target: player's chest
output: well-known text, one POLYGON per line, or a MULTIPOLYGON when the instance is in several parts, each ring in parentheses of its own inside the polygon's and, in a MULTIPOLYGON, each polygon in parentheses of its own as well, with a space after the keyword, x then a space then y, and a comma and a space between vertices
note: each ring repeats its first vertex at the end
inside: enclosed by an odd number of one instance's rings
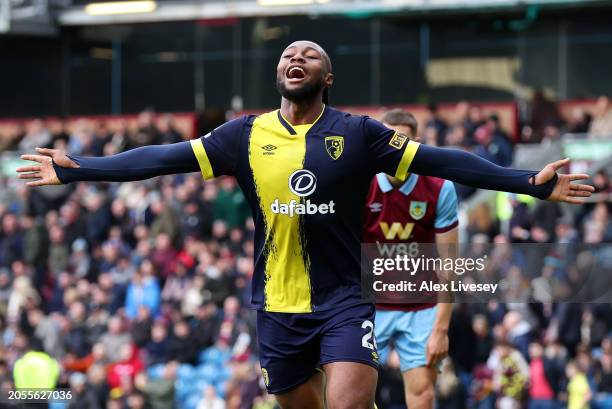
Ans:
POLYGON ((330 132, 302 133, 291 135, 285 132, 254 132, 249 141, 249 166, 258 183, 263 184, 268 188, 284 186, 291 182, 289 177, 296 172, 303 170, 302 174, 307 176, 301 179, 301 184, 306 186, 311 179, 315 179, 319 188, 323 187, 332 188, 348 182, 347 178, 359 174, 365 168, 367 161, 366 151, 359 141, 342 134, 330 132))
POLYGON ((436 213, 436 203, 433 197, 428 194, 412 194, 406 195, 403 193, 396 190, 385 193, 380 192, 372 197, 370 199, 364 210, 368 226, 373 229, 378 230, 386 236, 392 231, 400 230, 405 231, 404 235, 408 234, 417 233, 421 230, 428 230, 433 229, 436 213))

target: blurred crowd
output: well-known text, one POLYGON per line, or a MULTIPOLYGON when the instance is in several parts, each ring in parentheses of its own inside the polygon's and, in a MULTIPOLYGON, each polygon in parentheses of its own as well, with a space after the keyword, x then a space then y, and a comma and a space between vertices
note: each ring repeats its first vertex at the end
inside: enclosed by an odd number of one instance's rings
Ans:
MULTIPOLYGON (((59 366, 57 379, 48 379, 49 384, 72 388, 77 396, 67 408, 247 408, 268 408, 272 404, 266 395, 254 351, 254 323, 248 307, 253 260, 253 225, 248 206, 233 177, 204 184, 199 174, 188 174, 132 183, 84 183, 40 189, 27 189, 11 175, 2 176, 0 190, 0 377, 2 389, 9 390, 12 382, 23 387, 35 381, 33 371, 14 371, 18 362, 26 369, 30 361, 40 364, 40 353, 59 366)), ((170 143, 184 139, 171 127, 155 127, 148 113, 141 115, 139 131, 130 135, 125 128, 110 134, 103 123, 78 126, 73 134, 50 134, 41 127, 36 138, 24 137, 14 148, 23 152, 42 146, 60 148, 79 155, 105 155, 152 143, 170 143)))
MULTIPOLYGON (((500 118, 495 114, 486 116, 481 106, 462 101, 456 104, 452 115, 441 116, 437 104, 428 105, 427 120, 421 127, 421 139, 431 145, 456 147, 471 150, 491 161, 503 166, 508 166, 512 161, 512 139, 500 125, 500 118)), ((549 140, 555 140, 564 134, 584 134, 593 138, 612 138, 612 103, 607 96, 599 96, 591 110, 577 104, 567 117, 563 116, 559 107, 555 100, 546 96, 542 90, 536 90, 519 116, 520 134, 516 141, 522 143, 539 143, 549 140)))
MULTIPOLYGON (((253 312, 248 309, 253 261, 253 223, 250 210, 233 177, 203 183, 199 174, 167 176, 138 183, 82 183, 29 190, 11 174, 0 177, 0 388, 26 387, 37 382, 71 389, 76 397, 68 404, 50 404, 51 409, 165 409, 274 409, 274 399, 267 395, 258 365, 253 312), (44 363, 49 370, 32 371, 44 363)), ((565 288, 580 278, 580 266, 602 265, 612 271, 600 260, 578 255, 570 260, 558 255, 544 258, 539 272, 529 272, 515 254, 501 254, 497 272, 510 286, 549 285, 540 297, 533 295, 519 303, 456 304, 451 327, 451 356, 442 367, 437 388, 438 408, 612 408, 612 347, 610 335, 610 303, 556 303, 544 295, 554 293, 554 282, 565 288)), ((611 208, 606 203, 588 204, 572 215, 554 203, 540 202, 518 195, 502 195, 497 210, 483 205, 471 213, 466 229, 470 246, 486 243, 606 243, 612 238, 611 208)), ((179 142, 185 139, 173 126, 170 115, 155 123, 152 112, 143 112, 134 131, 125 125, 111 131, 104 122, 85 122, 53 134, 39 120, 18 137, 5 142, 0 149, 31 153, 34 147, 54 147, 79 155, 109 155, 143 145, 179 142)), ((513 143, 495 114, 485 117, 479 107, 459 102, 455 123, 442 119, 432 104, 427 122, 421 125, 422 138, 426 143, 468 149, 505 167, 513 162, 513 143)), ((542 119, 547 108, 537 108, 535 97, 530 122, 522 127, 521 141, 537 143, 563 131, 612 133, 609 101, 597 102, 600 110, 571 124, 542 119)), ((381 409, 404 408, 398 358, 393 353, 381 371, 377 401, 381 409)), ((608 176, 604 172, 593 179, 599 192, 609 190, 608 176)))
MULTIPOLYGON (((612 224, 609 203, 585 204, 576 214, 567 215, 558 203, 537 201, 513 195, 500 195, 512 205, 511 218, 504 222, 484 204, 470 215, 467 227, 467 254, 470 258, 487 257, 486 269, 478 274, 461 276, 461 282, 499 282, 500 290, 495 296, 456 304, 453 313, 450 330, 450 358, 442 366, 437 387, 438 408, 449 409, 517 409, 521 408, 544 409, 612 409, 612 277, 611 240, 612 224)), ((381 374, 380 400, 385 408, 403 408, 398 358, 392 356, 381 374)))

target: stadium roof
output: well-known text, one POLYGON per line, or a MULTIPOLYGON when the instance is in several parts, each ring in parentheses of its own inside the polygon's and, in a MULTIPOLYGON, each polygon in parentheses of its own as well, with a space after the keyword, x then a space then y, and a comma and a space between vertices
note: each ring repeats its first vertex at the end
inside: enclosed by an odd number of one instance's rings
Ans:
POLYGON ((194 1, 158 0, 154 11, 142 13, 99 15, 88 14, 83 0, 78 0, 81 4, 71 6, 59 14, 59 22, 63 25, 80 25, 185 20, 284 15, 323 15, 328 14, 354 16, 368 16, 373 14, 400 13, 409 15, 437 11, 474 11, 515 9, 531 5, 538 5, 553 7, 611 3, 600 0, 432 0, 204 0, 194 1))

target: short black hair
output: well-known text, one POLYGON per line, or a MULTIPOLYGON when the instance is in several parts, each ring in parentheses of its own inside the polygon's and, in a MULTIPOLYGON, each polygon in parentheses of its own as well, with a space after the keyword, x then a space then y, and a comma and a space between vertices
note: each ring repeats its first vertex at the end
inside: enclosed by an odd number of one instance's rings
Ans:
POLYGON ((411 129, 412 136, 416 136, 418 129, 418 122, 412 113, 400 108, 396 108, 388 111, 384 114, 381 120, 384 123, 394 126, 400 125, 407 126, 411 129))

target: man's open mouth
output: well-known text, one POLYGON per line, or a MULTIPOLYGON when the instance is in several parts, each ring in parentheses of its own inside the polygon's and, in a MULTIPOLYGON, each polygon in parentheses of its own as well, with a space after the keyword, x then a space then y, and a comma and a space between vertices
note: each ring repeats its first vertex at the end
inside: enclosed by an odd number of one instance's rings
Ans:
POLYGON ((292 66, 287 70, 286 75, 287 79, 291 81, 292 82, 296 82, 300 81, 304 79, 306 75, 306 72, 301 67, 297 66, 292 66))

